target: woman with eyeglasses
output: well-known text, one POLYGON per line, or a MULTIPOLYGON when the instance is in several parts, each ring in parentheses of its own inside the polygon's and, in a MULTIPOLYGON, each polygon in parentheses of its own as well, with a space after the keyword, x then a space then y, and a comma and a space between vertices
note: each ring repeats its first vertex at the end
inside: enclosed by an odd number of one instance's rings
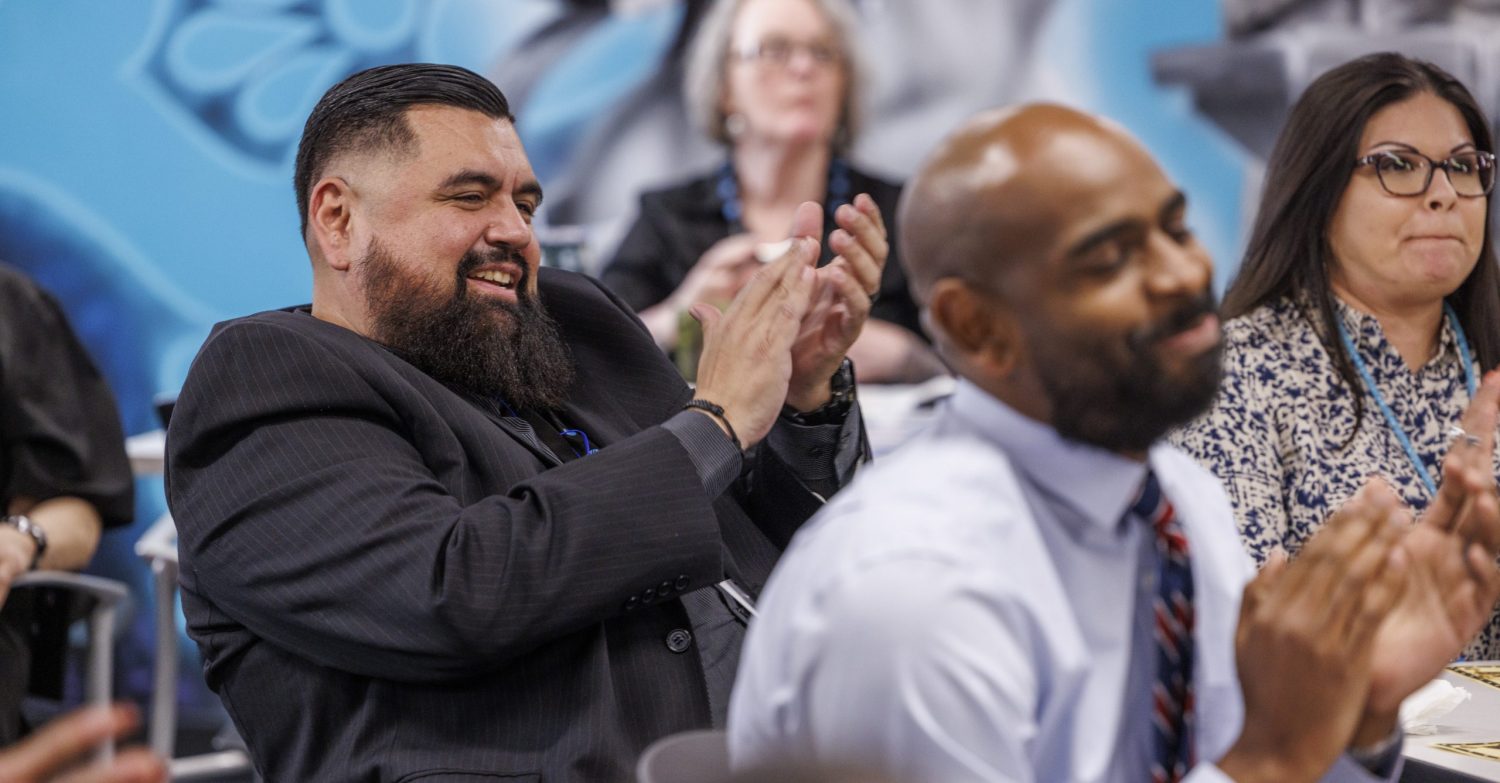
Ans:
POLYGON ((678 354, 679 363, 690 376, 693 346, 678 342, 691 336, 695 325, 685 311, 698 301, 726 305, 758 267, 756 246, 785 239, 797 204, 811 200, 825 205, 822 265, 845 253, 889 253, 867 323, 850 353, 863 381, 914 381, 930 377, 943 369, 920 335, 917 309, 908 292, 898 256, 893 214, 901 188, 854 168, 844 156, 858 128, 860 69, 854 46, 855 18, 848 0, 722 0, 707 10, 686 59, 685 88, 689 110, 708 135, 725 146, 728 159, 716 170, 670 188, 643 194, 637 219, 602 274, 602 281, 638 312, 660 346, 678 354), (889 233, 884 248, 842 225, 857 209, 876 211, 889 233))
MULTIPOLYGON (((1418 515, 1432 502, 1442 483, 1441 462, 1449 449, 1474 440, 1460 423, 1483 373, 1500 363, 1500 276, 1487 225, 1496 169, 1491 132, 1484 114, 1464 85, 1435 65, 1387 52, 1346 63, 1314 81, 1294 106, 1267 166, 1263 195, 1244 261, 1225 298, 1224 380, 1213 409, 1173 437, 1226 485, 1246 547, 1261 563, 1277 548, 1293 553, 1369 476, 1384 476, 1418 515)), ((1467 650, 1468 657, 1500 658, 1500 627, 1494 620, 1467 650)))

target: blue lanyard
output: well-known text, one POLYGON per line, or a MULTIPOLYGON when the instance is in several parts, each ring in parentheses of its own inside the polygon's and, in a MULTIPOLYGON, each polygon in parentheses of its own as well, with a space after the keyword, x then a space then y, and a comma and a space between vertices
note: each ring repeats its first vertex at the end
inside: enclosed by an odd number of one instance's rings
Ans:
MULTIPOLYGON (((586 432, 580 429, 572 428, 561 428, 558 433, 566 440, 570 438, 578 438, 582 441, 583 451, 579 452, 575 443, 569 442, 569 447, 573 450, 576 457, 584 457, 597 453, 600 448, 592 444, 586 432)), ((504 410, 509 417, 525 421, 525 419, 502 398, 497 397, 493 398, 504 410)), ((526 423, 531 426, 530 422, 526 423)))
MULTIPOLYGON (((720 168, 716 175, 715 192, 721 201, 721 213, 725 221, 730 227, 730 234, 743 232, 743 210, 737 178, 731 161, 726 161, 720 168)), ((825 209, 827 217, 826 225, 829 231, 834 226, 833 215, 839 206, 852 200, 849 165, 841 158, 834 157, 830 162, 825 209)))
POLYGON ((580 438, 582 442, 584 450, 581 454, 578 452, 577 448, 570 443, 576 456, 581 457, 591 455, 598 452, 599 448, 592 445, 588 436, 582 429, 568 428, 559 431, 565 438, 572 437, 580 438))
MULTIPOLYGON (((1351 339, 1341 317, 1335 319, 1339 334, 1349 356, 1364 384, 1369 391, 1392 432, 1404 450, 1414 469, 1433 498, 1437 497, 1437 487, 1429 471, 1421 460, 1410 439, 1378 388, 1370 372, 1351 339)), ((1466 336, 1451 306, 1444 302, 1444 310, 1451 329, 1454 333, 1470 400, 1474 398, 1477 388, 1466 336)))

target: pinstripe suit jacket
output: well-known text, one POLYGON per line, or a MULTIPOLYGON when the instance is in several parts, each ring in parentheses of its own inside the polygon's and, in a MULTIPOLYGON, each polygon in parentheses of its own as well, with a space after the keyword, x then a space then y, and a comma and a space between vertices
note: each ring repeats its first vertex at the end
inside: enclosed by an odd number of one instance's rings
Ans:
POLYGON ((709 498, 680 439, 658 425, 678 411, 690 392, 632 314, 592 279, 543 269, 538 284, 580 370, 561 417, 607 447, 593 455, 560 465, 516 435, 498 414, 432 379, 374 342, 297 309, 264 313, 217 325, 195 360, 173 415, 168 438, 168 496, 180 533, 182 599, 190 633, 201 649, 208 682, 220 695, 268 781, 626 780, 641 748, 663 734, 713 724, 727 702, 729 677, 706 677, 737 653, 741 627, 709 586, 726 574, 758 591, 786 540, 819 504, 770 449, 758 448, 733 487, 717 498, 709 498), (681 629, 722 643, 682 645, 681 629))

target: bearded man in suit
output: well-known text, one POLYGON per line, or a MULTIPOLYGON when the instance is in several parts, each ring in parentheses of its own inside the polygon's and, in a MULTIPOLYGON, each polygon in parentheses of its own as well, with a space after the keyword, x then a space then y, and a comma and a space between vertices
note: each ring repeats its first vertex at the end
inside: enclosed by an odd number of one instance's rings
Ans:
POLYGON ((816 270, 820 209, 804 203, 790 244, 724 312, 699 305, 706 340, 695 393, 685 385, 628 308, 588 277, 542 268, 532 220, 543 199, 503 95, 488 81, 459 67, 411 63, 364 70, 332 88, 314 108, 301 140, 294 181, 314 278, 312 304, 220 323, 200 350, 178 402, 168 434, 168 496, 180 530, 184 611, 207 673, 268 780, 619 780, 648 742, 674 731, 722 724, 748 606, 792 532, 855 471, 867 454, 845 352, 864 324, 887 251, 882 218, 866 196, 835 215, 855 250, 816 270))

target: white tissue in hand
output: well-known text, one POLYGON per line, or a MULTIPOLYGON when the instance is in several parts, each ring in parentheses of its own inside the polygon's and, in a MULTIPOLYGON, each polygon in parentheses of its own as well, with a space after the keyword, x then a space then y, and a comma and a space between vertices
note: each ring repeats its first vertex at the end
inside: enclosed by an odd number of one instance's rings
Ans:
POLYGON ((1438 731, 1437 720, 1449 713, 1460 704, 1471 698, 1471 694, 1463 688, 1454 686, 1445 680, 1437 678, 1409 696, 1403 701, 1399 710, 1399 718, 1404 731, 1409 734, 1423 735, 1434 734, 1438 731))
POLYGON ((781 257, 791 249, 792 245, 792 239, 788 239, 776 242, 763 243, 756 246, 755 251, 755 256, 761 263, 768 263, 781 257))

